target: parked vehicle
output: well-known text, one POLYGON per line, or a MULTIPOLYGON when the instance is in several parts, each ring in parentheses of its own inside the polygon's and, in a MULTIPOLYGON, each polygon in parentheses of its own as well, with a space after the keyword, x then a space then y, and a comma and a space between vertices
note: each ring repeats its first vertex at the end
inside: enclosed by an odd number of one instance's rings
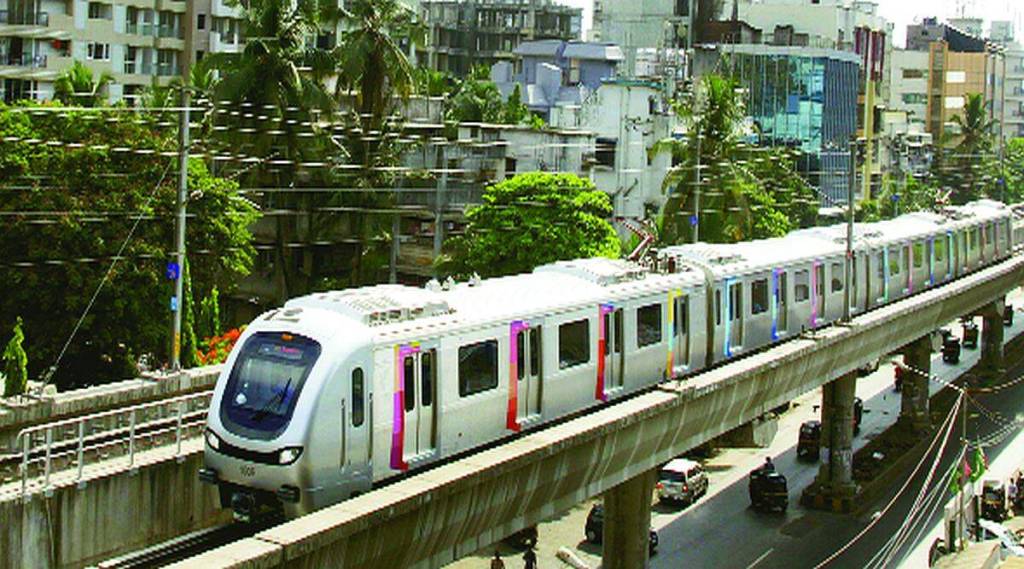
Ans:
POLYGON ((982 501, 982 517, 994 521, 1001 521, 1007 518, 1009 506, 1008 501, 1008 497, 1005 483, 1001 480, 988 479, 983 482, 982 501))
POLYGON ((1014 318, 1014 310, 1012 305, 1007 305, 1004 307, 1003 318, 1003 322, 1005 326, 1012 326, 1014 318))
POLYGON ((1010 556, 1020 557, 1024 557, 1024 548, 1016 535, 1002 524, 988 519, 979 519, 978 523, 981 530, 980 535, 981 540, 996 539, 1000 541, 1001 547, 1001 558, 1004 559, 1010 556))
POLYGON ((708 492, 708 478, 701 464, 690 459, 678 458, 671 461, 661 468, 658 474, 658 481, 656 487, 658 495, 660 501, 680 503, 689 505, 708 492))
MULTIPOLYGON (((590 543, 597 544, 601 544, 603 540, 603 524, 604 520, 603 513, 603 505, 598 503, 594 505, 588 514, 585 526, 585 539, 590 543)), ((656 553, 659 542, 658 533, 651 528, 649 531, 649 554, 653 556, 656 553)))
POLYGON ((971 319, 962 320, 963 328, 963 337, 962 344, 964 348, 976 349, 978 347, 979 335, 979 331, 976 323, 971 319))
POLYGON ((798 458, 803 458, 808 457, 817 460, 820 456, 821 426, 821 422, 817 420, 811 420, 803 423, 800 428, 797 449, 797 454, 798 458))
POLYGON ((536 546, 538 539, 538 530, 536 525, 534 525, 523 529, 501 540, 514 548, 532 548, 536 546))
POLYGON ((955 364, 959 362, 961 351, 960 341, 954 336, 950 330, 943 329, 941 330, 942 338, 942 348, 943 362, 948 363, 955 364))
POLYGON ((762 466, 749 474, 748 491, 753 508, 760 511, 777 511, 785 512, 788 507, 788 489, 786 477, 773 470, 767 470, 762 466))

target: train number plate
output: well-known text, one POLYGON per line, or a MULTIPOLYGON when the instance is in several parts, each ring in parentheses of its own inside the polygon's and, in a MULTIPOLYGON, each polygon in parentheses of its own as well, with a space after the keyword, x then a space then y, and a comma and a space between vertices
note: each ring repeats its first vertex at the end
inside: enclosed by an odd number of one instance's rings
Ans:
POLYGON ((256 470, 254 466, 250 465, 240 465, 240 472, 243 477, 251 478, 256 476, 256 470))

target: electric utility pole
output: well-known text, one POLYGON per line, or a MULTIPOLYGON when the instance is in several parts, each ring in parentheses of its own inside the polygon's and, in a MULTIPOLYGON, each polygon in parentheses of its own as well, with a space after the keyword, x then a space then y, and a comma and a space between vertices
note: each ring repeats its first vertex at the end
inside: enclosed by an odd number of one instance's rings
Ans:
POLYGON ((178 189, 176 206, 177 210, 176 227, 176 257, 175 294, 172 300, 173 320, 172 352, 171 367, 172 371, 179 371, 181 367, 181 338, 182 312, 184 308, 183 289, 183 282, 185 258, 187 195, 189 128, 190 115, 189 110, 190 100, 188 87, 183 85, 181 96, 182 108, 179 125, 179 172, 178 189))

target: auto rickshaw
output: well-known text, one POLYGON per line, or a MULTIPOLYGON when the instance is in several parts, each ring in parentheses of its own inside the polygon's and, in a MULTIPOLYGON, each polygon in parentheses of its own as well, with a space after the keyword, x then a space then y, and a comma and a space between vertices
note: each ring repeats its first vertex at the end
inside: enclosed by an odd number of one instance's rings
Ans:
POLYGON ((955 364, 959 362, 961 351, 961 346, 959 340, 954 336, 950 330, 944 329, 941 330, 942 340, 942 350, 943 362, 948 363, 955 364))
POLYGON ((982 500, 982 518, 1000 522, 1007 518, 1008 511, 1007 495, 1005 483, 1001 480, 990 480, 983 481, 982 500))
POLYGON ((773 470, 768 470, 762 467, 757 469, 750 473, 748 489, 753 508, 760 511, 777 511, 785 512, 788 507, 788 488, 785 476, 773 470))
POLYGON ((963 337, 962 344, 964 348, 976 349, 978 347, 979 333, 977 325, 972 318, 962 319, 963 331, 963 337))
POLYGON ((798 441, 797 452, 798 458, 809 457, 813 460, 818 460, 820 453, 821 429, 821 422, 817 420, 811 420, 803 423, 800 428, 798 441))

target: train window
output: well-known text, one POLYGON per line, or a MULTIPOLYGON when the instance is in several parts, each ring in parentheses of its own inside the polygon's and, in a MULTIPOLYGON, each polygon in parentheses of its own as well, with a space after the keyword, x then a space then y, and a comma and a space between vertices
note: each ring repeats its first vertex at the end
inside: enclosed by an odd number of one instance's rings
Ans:
POLYGON ((465 397, 491 389, 496 388, 498 384, 498 345, 497 340, 488 340, 459 347, 458 373, 459 377, 459 395, 465 397))
POLYGON ((913 264, 914 268, 922 268, 924 261, 924 243, 918 242, 913 244, 913 264))
POLYGON ((540 355, 541 351, 541 327, 535 327, 530 329, 530 356, 531 376, 540 377, 541 367, 541 359, 540 355))
POLYGON ((767 279, 760 279, 752 282, 751 289, 751 314, 755 315, 763 313, 767 311, 769 307, 769 296, 768 283, 767 279))
POLYGON ((525 375, 525 360, 526 356, 525 351, 526 351, 525 340, 525 331, 521 330, 516 335, 516 350, 517 354, 516 367, 516 379, 521 381, 525 375))
POLYGON ((716 325, 721 325, 721 315, 722 311, 721 304, 721 290, 715 290, 714 305, 715 319, 716 325))
POLYGON ((404 386, 403 384, 404 394, 404 407, 406 411, 412 410, 415 405, 415 386, 414 363, 412 356, 407 356, 403 362, 404 369, 403 376, 404 386))
POLYGON ((831 292, 838 292, 844 290, 844 267, 842 263, 831 263, 831 292))
POLYGON ((805 269, 795 271, 794 276, 794 300, 798 302, 808 301, 810 295, 809 278, 809 271, 805 269))
POLYGON ((351 394, 352 408, 352 423, 353 427, 358 427, 362 425, 364 421, 364 383, 363 370, 357 366, 352 372, 351 394))
POLYGON ((585 319, 559 325, 559 366, 561 370, 589 362, 590 354, 589 320, 585 319))
POLYGON ((687 334, 688 320, 688 296, 682 296, 675 299, 675 313, 674 317, 675 333, 678 336, 687 334))
POLYGON ((880 252, 877 254, 876 265, 877 277, 880 282, 885 279, 885 257, 884 252, 880 252))
POLYGON ((994 234, 994 224, 991 223, 986 225, 985 230, 985 244, 992 244, 994 241, 995 232, 994 234))
POLYGON ((889 249, 889 272, 890 276, 899 274, 901 270, 903 253, 902 247, 893 247, 889 249))
POLYGON ((945 261, 946 251, 946 240, 943 236, 934 240, 934 253, 936 262, 941 262, 945 261))
POLYGON ((734 284, 729 287, 730 302, 729 309, 729 320, 732 321, 738 320, 742 314, 742 284, 734 284))
POLYGON ((637 309, 637 343, 638 347, 643 347, 659 343, 662 335, 661 314, 661 304, 652 304, 637 309))
POLYGON ((422 351, 420 363, 421 365, 421 406, 432 406, 433 391, 435 382, 435 367, 434 362, 435 350, 422 351))

